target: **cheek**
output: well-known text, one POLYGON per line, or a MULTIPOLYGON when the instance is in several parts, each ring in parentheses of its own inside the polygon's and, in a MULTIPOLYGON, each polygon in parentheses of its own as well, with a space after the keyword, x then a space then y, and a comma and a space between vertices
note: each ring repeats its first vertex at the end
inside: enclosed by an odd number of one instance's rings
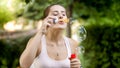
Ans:
POLYGON ((67 16, 63 16, 63 18, 67 18, 67 16))

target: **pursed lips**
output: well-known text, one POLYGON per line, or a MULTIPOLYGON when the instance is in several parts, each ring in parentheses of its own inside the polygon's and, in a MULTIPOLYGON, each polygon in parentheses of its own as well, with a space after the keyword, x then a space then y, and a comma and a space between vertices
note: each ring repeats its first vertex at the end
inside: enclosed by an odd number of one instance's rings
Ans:
POLYGON ((65 23, 62 21, 57 22, 62 25, 65 23))

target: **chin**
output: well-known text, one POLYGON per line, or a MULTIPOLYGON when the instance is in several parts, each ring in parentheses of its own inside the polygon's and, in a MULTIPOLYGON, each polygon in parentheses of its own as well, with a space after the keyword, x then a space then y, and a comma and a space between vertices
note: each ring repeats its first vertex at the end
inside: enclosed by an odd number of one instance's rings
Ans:
POLYGON ((57 27, 53 29, 61 30, 65 30, 67 28, 65 27, 57 27))
POLYGON ((52 28, 59 29, 66 29, 67 26, 65 25, 57 25, 59 26, 55 26, 52 28))

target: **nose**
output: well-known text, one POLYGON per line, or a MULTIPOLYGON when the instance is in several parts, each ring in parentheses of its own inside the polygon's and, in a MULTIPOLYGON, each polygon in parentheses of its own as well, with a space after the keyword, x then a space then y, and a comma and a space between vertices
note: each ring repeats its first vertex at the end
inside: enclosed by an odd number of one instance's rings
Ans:
POLYGON ((59 14, 59 19, 62 19, 63 18, 62 14, 59 14))

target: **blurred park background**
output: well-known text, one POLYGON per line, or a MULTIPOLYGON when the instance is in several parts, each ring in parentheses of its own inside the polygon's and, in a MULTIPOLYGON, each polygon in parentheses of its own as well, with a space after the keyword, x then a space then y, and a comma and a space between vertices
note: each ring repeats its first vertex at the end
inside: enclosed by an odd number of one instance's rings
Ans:
POLYGON ((83 55, 82 62, 83 68, 120 68, 120 0, 0 0, 0 68, 18 68, 19 66, 19 58, 27 43, 29 39, 30 38, 36 33, 36 29, 39 29, 42 20, 41 20, 43 13, 43 11, 48 5, 53 4, 57 4, 55 3, 61 4, 67 8, 68 14, 71 19, 72 19, 72 23, 70 23, 69 22, 68 27, 66 30, 66 35, 75 39, 76 41, 79 36, 77 28, 81 25, 84 25, 87 32, 87 37, 80 45, 84 46, 85 50, 85 52, 83 55))

